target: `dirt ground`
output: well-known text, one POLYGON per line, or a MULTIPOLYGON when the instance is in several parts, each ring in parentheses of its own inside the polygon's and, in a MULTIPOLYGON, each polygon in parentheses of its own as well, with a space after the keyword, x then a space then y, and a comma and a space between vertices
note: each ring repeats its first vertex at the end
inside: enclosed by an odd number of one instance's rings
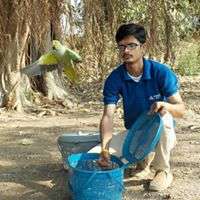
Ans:
MULTIPOLYGON (((61 134, 73 131, 85 130, 92 131, 98 131, 98 125, 102 110, 102 106, 99 103, 91 102, 87 104, 82 104, 82 108, 73 110, 65 114, 59 114, 55 116, 47 116, 28 114, 24 115, 15 113, 6 113, 2 109, 0 115, 0 200, 68 200, 67 183, 67 173, 63 170, 61 156, 57 147, 57 139, 61 134)), ((138 200, 147 199, 163 200, 162 199, 200 200, 200 106, 199 102, 200 98, 200 84, 199 86, 200 77, 185 77, 181 78, 183 98, 187 106, 187 112, 184 118, 176 120, 176 125, 178 143, 172 155, 172 165, 174 176, 174 181, 171 187, 166 191, 157 193, 145 191, 141 183, 133 180, 126 180, 125 184, 126 188, 124 196, 126 200, 134 199, 138 200)), ((122 119, 116 116, 115 123, 116 130, 122 129, 122 119)))

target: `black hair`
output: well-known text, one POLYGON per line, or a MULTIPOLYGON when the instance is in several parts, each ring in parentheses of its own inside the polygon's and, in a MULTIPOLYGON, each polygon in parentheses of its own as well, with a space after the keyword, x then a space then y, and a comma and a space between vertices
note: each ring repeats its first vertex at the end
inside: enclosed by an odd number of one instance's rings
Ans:
POLYGON ((124 38, 128 36, 133 36, 142 44, 144 44, 146 41, 146 32, 143 26, 137 24, 131 23, 127 24, 124 24, 119 27, 116 34, 115 38, 117 43, 123 39, 124 38))

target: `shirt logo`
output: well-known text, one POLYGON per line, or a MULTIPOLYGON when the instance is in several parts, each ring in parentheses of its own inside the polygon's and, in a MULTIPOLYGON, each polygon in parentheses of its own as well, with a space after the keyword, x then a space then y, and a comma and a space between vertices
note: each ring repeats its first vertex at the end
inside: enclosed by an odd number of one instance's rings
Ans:
POLYGON ((155 94, 157 95, 151 95, 149 98, 149 100, 157 100, 161 98, 161 95, 159 94, 155 94))

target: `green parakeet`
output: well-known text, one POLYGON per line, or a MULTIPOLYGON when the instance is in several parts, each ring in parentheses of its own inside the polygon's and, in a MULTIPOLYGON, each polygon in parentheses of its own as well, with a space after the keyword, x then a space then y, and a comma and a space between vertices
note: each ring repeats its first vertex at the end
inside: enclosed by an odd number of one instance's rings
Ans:
POLYGON ((69 80, 73 82, 77 80, 78 78, 77 72, 75 71, 73 63, 79 62, 81 61, 81 57, 75 52, 68 48, 64 46, 57 40, 53 40, 52 45, 52 49, 48 52, 40 57, 37 61, 32 64, 27 66, 21 70, 21 72, 27 74, 25 75, 32 76, 41 75, 45 73, 47 71, 51 71, 55 70, 59 68, 62 69, 63 67, 63 70, 69 80))

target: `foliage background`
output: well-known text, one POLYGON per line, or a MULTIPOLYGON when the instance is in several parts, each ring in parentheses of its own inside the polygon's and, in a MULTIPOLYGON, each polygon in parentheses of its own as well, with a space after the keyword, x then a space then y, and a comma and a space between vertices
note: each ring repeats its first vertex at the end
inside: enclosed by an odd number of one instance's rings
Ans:
POLYGON ((1 101, 1 106, 5 106, 9 108, 20 110, 36 102, 41 102, 41 96, 45 96, 51 100, 56 100, 77 99, 82 101, 95 100, 100 100, 103 81, 110 71, 120 62, 116 48, 115 37, 115 33, 120 24, 130 22, 140 23, 146 27, 148 33, 147 50, 146 57, 152 58, 168 64, 180 75, 194 75, 200 73, 200 4, 198 0, 122 0, 62 0, 58 1, 48 0, 9 0, 0 0, 0 7, 1 11, 0 18, 0 69, 1 81, 0 85, 1 101), (79 52, 83 58, 83 62, 76 66, 80 76, 79 84, 73 86, 64 76, 64 87, 58 84, 55 79, 56 75, 52 76, 49 74, 43 77, 37 77, 33 79, 28 79, 16 73, 16 69, 19 69, 39 58, 39 56, 50 48, 52 39, 58 39, 71 48, 79 52), (17 80, 24 79, 19 85, 17 80), (71 91, 76 97, 71 98, 71 91))

